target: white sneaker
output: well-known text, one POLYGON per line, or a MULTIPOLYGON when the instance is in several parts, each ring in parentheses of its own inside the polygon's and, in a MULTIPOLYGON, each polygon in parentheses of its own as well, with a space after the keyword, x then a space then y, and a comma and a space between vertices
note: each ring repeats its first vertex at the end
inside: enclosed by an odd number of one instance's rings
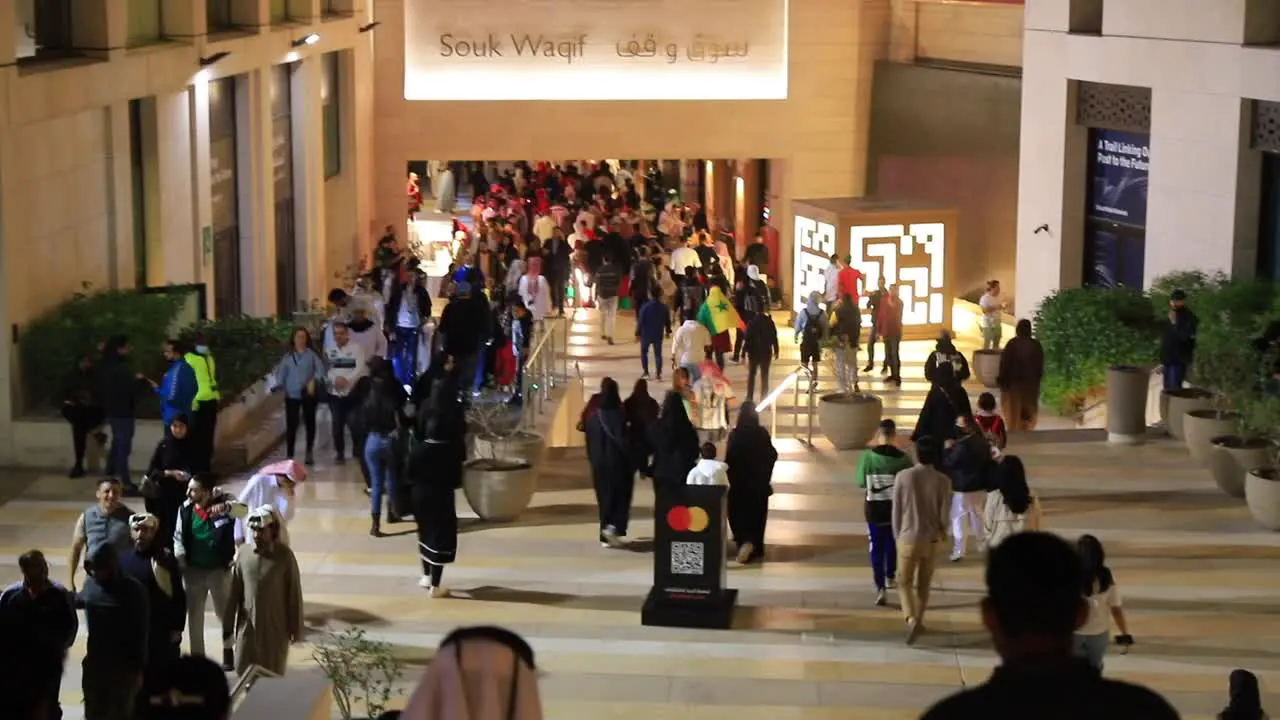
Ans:
POLYGON ((421 588, 429 590, 432 587, 430 578, 428 575, 424 575, 419 578, 418 585, 421 588))
POLYGON ((887 595, 885 590, 881 589, 882 590, 878 590, 875 601, 875 606, 885 606, 887 603, 887 595))
POLYGON ((963 552, 958 553, 953 551, 949 557, 950 562, 958 562, 962 560, 965 556, 963 552))
POLYGON ((755 548, 751 542, 744 542, 738 549, 736 559, 739 564, 746 564, 751 558, 755 548))
POLYGON ((448 589, 442 586, 436 586, 430 588, 428 593, 429 597, 434 599, 447 598, 450 594, 448 589))
POLYGON ((602 545, 606 547, 617 548, 621 548, 625 545, 622 540, 618 535, 615 529, 611 527, 607 527, 601 532, 602 541, 602 545))

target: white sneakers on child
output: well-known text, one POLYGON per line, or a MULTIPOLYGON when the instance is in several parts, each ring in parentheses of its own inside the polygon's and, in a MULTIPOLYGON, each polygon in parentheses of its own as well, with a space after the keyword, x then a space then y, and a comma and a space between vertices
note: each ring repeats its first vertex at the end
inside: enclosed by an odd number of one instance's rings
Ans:
POLYGON ((430 577, 426 575, 422 575, 418 582, 418 586, 428 591, 429 598, 441 598, 448 597, 449 593, 446 587, 440 586, 432 586, 430 577))

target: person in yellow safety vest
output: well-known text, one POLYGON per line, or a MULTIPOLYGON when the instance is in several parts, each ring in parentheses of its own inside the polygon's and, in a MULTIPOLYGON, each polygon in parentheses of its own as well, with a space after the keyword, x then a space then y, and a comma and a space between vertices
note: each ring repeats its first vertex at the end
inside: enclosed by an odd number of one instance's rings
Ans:
POLYGON ((197 383, 197 391, 193 402, 191 418, 191 430, 193 450, 191 460, 193 472, 209 472, 212 459, 219 401, 221 396, 218 387, 215 361, 207 345, 207 341, 203 334, 198 334, 194 341, 194 351, 185 354, 184 359, 194 372, 197 383))

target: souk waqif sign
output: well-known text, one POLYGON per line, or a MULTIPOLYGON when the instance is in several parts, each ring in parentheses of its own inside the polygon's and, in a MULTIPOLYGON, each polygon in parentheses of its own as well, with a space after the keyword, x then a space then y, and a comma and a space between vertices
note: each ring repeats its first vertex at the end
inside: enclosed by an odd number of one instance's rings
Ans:
POLYGON ((774 100, 787 98, 787 17, 789 0, 406 0, 405 31, 405 96, 406 100, 459 101, 514 100, 774 100))

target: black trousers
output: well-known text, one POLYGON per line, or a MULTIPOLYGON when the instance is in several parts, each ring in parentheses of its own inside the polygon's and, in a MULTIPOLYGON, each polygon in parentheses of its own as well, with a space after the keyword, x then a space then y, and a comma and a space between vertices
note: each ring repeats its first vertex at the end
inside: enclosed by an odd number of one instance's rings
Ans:
POLYGON ((84 698, 84 713, 86 720, 132 720, 136 705, 135 698, 140 672, 129 670, 122 662, 92 661, 86 659, 83 664, 82 687, 84 698))
POLYGON ((901 380, 901 365, 899 353, 901 338, 900 334, 895 336, 886 336, 882 339, 885 351, 885 357, 884 364, 889 370, 889 376, 896 380, 901 380))
POLYGON ((353 443, 352 454, 358 457, 363 456, 363 447, 358 441, 355 430, 350 423, 351 416, 354 403, 349 396, 338 396, 334 395, 329 397, 329 403, 332 420, 331 424, 332 438, 335 452, 338 457, 345 457, 345 441, 347 433, 351 433, 353 443))
POLYGON ((766 354, 760 357, 748 354, 747 401, 754 401, 754 390, 757 373, 759 374, 762 398, 768 395, 770 389, 768 377, 772 360, 771 356, 766 354))
POLYGON ((90 433, 103 424, 105 419, 102 411, 98 408, 77 404, 63 405, 62 414, 71 426, 75 461, 74 466, 78 468, 82 468, 87 447, 87 440, 90 433))
POLYGON ((867 350, 867 357, 866 366, 869 370, 875 365, 875 349, 876 343, 879 338, 876 326, 875 327, 874 321, 870 328, 867 350))
POLYGON ((316 422, 317 400, 314 396, 304 395, 301 399, 285 398, 286 437, 286 449, 288 458, 294 458, 297 432, 300 424, 305 425, 305 444, 306 452, 309 456, 314 448, 316 432, 316 422))
MULTIPOLYGON (((563 274, 557 272, 549 278, 550 284, 551 303, 553 308, 559 311, 564 311, 565 291, 568 277, 567 273, 563 274)), ((576 298, 577 302, 581 302, 581 298, 576 298)))
POLYGON ((611 527, 618 535, 623 536, 627 534, 634 487, 634 474, 629 466, 625 470, 611 473, 593 473, 593 481, 598 507, 599 523, 600 531, 611 527))
POLYGON ((196 408, 192 414, 192 431, 195 439, 192 463, 192 469, 196 472, 208 472, 211 468, 217 419, 217 400, 198 402, 196 408))
POLYGON ((748 542, 753 545, 754 553, 758 555, 764 551, 764 539, 768 513, 769 497, 767 493, 741 491, 730 488, 728 495, 728 523, 735 543, 740 546, 748 542))

